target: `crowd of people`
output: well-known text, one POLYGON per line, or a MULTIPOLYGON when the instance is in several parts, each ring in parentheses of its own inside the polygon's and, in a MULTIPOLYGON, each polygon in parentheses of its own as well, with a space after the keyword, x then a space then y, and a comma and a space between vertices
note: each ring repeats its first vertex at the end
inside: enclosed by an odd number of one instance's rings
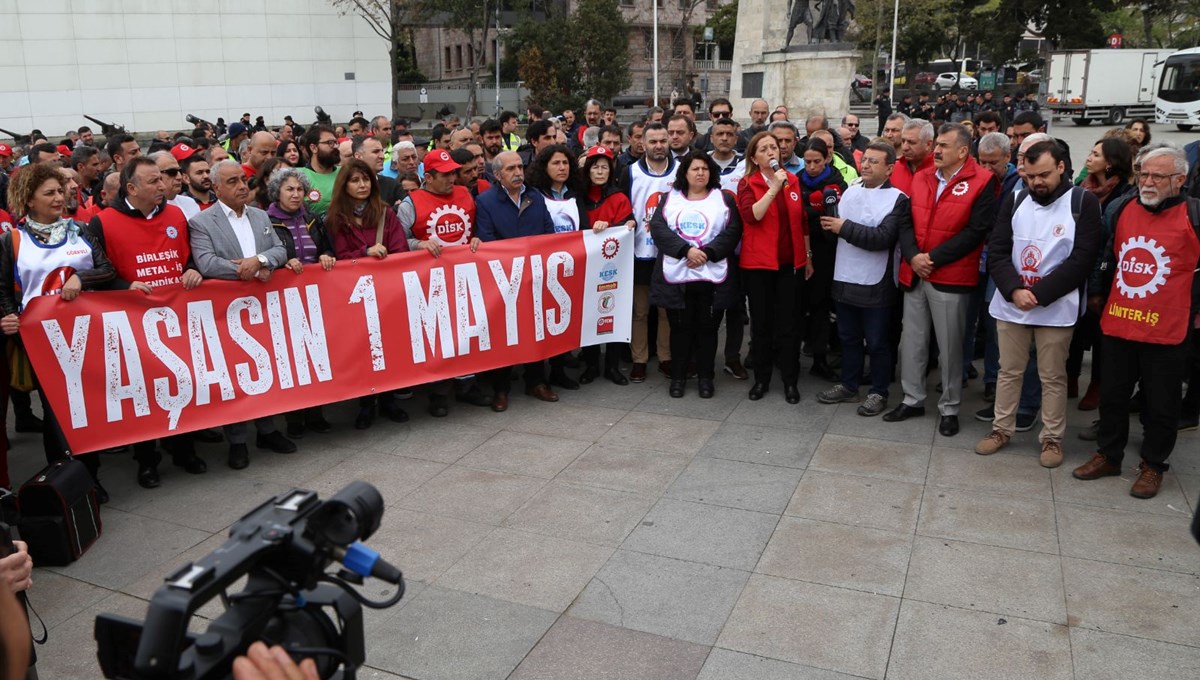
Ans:
MULTIPOLYGON (((61 428, 43 396, 41 419, 32 413, 29 396, 38 386, 19 337, 21 309, 36 295, 57 294, 70 301, 84 291, 202 286, 205 279, 266 281, 278 270, 332 269, 341 260, 422 250, 435 259, 447 248, 486 249, 486 242, 585 229, 634 231, 632 342, 594 346, 520 366, 526 393, 547 403, 602 378, 617 385, 646 381, 653 356, 671 397, 714 397, 717 369, 748 383, 749 400, 766 399, 777 371, 786 403, 798 404, 804 357, 820 404, 857 403, 857 414, 897 422, 926 415, 927 375, 936 365, 938 431, 956 436, 964 388, 978 377, 989 406, 974 415, 993 424, 974 451, 991 455, 1042 420, 1040 464, 1062 464, 1068 399, 1101 417, 1082 437, 1097 441, 1095 457, 1073 472, 1081 480, 1120 473, 1132 410, 1138 410, 1145 433, 1134 496, 1155 495, 1179 430, 1196 428, 1200 407, 1196 260, 1199 186, 1182 150, 1152 142, 1145 123, 1104 133, 1076 175, 1066 145, 1047 134, 1040 113, 1028 105, 1007 109, 984 92, 951 109, 906 100, 895 110, 880 101, 879 137, 864 135, 859 117, 812 115, 794 123, 787 108, 754 101, 743 126, 726 98, 708 103, 709 131, 698 135, 696 104, 685 98, 620 127, 614 110, 594 101, 557 115, 530 106, 523 140, 513 111, 485 120, 446 119, 419 141, 406 121, 355 114, 346 126, 251 123, 249 113, 227 126, 199 121, 191 132, 159 132, 145 150, 133 136, 114 132, 101 145, 86 126, 54 144, 35 130, 26 149, 1 145, 0 329, 9 338, 0 389, 13 402, 17 431, 41 431, 47 461, 71 455, 61 428), (1091 351, 1090 384, 1080 390, 1084 355, 1091 351), (719 328, 726 336, 718 365, 719 328)), ((319 406, 274 417, 132 445, 139 485, 158 487, 161 450, 189 474, 207 471, 195 443, 226 441, 230 468, 247 467, 252 429, 255 447, 285 454, 297 451, 297 439, 334 429, 319 406)), ((445 417, 454 403, 507 411, 515 366, 422 387, 430 416, 445 417)), ((367 429, 378 416, 405 423, 410 389, 361 397, 353 427, 367 429)), ((97 453, 77 456, 91 471, 103 501, 97 453)), ((6 463, 0 465, 0 486, 11 487, 6 463)))

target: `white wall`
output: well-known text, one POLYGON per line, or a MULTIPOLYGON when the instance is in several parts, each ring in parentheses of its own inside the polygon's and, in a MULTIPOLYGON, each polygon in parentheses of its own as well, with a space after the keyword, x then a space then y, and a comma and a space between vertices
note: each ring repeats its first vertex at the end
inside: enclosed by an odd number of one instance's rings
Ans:
POLYGON ((213 122, 220 115, 229 123, 247 111, 273 125, 290 113, 301 125, 314 120, 313 106, 319 104, 337 121, 346 121, 357 108, 369 115, 391 114, 387 45, 359 16, 340 17, 326 0, 0 0, 0 19, 6 38, 0 58, 0 127, 24 134, 37 127, 55 141, 66 131, 88 123, 83 114, 124 125, 130 131, 190 129, 183 116, 189 112, 213 122), (355 81, 344 80, 347 72, 355 73, 355 81))

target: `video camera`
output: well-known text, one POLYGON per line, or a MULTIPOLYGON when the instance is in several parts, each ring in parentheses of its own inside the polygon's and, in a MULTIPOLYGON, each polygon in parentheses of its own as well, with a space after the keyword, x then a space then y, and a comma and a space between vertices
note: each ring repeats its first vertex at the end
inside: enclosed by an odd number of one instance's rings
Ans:
POLYGON ((382 609, 396 604, 404 594, 402 573, 360 542, 370 537, 380 525, 385 504, 378 490, 367 482, 355 481, 324 502, 313 491, 294 489, 262 504, 231 526, 229 539, 213 552, 172 572, 152 598, 144 622, 110 614, 98 614, 94 629, 103 676, 125 680, 207 680, 230 677, 233 660, 257 640, 284 646, 295 658, 314 657, 322 678, 352 680, 365 657, 362 605, 382 609), (215 596, 220 596, 227 609, 200 635, 186 631, 192 615, 215 596), (361 583, 364 576, 373 576, 398 586, 395 595, 383 602, 369 601, 350 585, 361 583), (225 591, 242 576, 247 578, 243 591, 230 595, 225 591), (325 571, 336 559, 345 566, 335 575, 325 571))
POLYGON ((98 119, 85 114, 83 117, 101 127, 101 132, 103 136, 108 137, 117 134, 125 133, 126 131, 125 127, 116 123, 106 123, 98 119))

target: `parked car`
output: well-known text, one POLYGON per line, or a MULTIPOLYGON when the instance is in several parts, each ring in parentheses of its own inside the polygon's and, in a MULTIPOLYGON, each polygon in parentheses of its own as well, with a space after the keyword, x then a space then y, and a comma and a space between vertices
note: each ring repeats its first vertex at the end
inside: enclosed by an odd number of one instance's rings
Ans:
POLYGON ((928 87, 933 86, 936 80, 937 76, 934 72, 918 72, 914 80, 914 85, 917 87, 928 87))
POLYGON ((947 89, 952 89, 956 85, 961 89, 974 90, 978 89, 978 82, 975 78, 965 74, 958 74, 951 72, 946 72, 938 75, 934 83, 934 88, 938 90, 947 89))
POLYGON ((1042 69, 1036 69, 1025 74, 1025 82, 1029 84, 1039 84, 1042 78, 1043 73, 1042 69))
POLYGON ((861 88, 868 89, 872 87, 873 83, 872 79, 862 74, 855 74, 852 79, 851 88, 861 88))

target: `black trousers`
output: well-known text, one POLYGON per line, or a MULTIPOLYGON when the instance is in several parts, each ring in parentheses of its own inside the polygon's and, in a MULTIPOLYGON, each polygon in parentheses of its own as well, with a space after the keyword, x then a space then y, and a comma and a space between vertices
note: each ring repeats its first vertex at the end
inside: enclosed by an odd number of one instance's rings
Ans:
POLYGON ((1200 329, 1192 329, 1191 334, 1191 352, 1190 369, 1186 372, 1188 376, 1188 388, 1182 403, 1181 415, 1186 418, 1195 418, 1200 415, 1200 329))
POLYGON ((1129 432, 1130 396, 1140 381, 1143 403, 1141 415, 1144 435, 1141 450, 1141 458, 1148 466, 1161 471, 1168 469, 1167 459, 1175 446, 1182 399, 1181 369, 1189 364, 1192 343, 1186 341, 1177 345, 1159 345, 1136 342, 1106 336, 1102 338, 1103 380, 1101 384, 1099 411, 1098 451, 1114 464, 1122 462, 1129 432))
POLYGON ((667 309, 666 313, 671 332, 670 343, 672 359, 671 376, 672 381, 686 379, 689 365, 694 365, 699 379, 713 379, 717 340, 717 317, 713 310, 714 284, 707 282, 691 282, 684 285, 685 306, 681 309, 667 309))
POLYGON ((796 385, 799 377, 799 324, 803 313, 801 307, 804 284, 804 271, 787 266, 776 270, 741 269, 741 280, 749 302, 754 381, 765 385, 770 383, 774 367, 778 367, 785 385, 796 385))
POLYGON ((804 330, 807 342, 816 362, 821 363, 829 349, 833 328, 831 321, 832 303, 832 287, 837 241, 824 238, 821 233, 811 237, 812 257, 814 264, 814 274, 806 283, 804 290, 804 308, 806 315, 804 330))
POLYGON ((1092 361, 1090 375, 1090 380, 1094 382, 1099 380, 1102 372, 1102 343, 1100 342, 1101 334, 1099 323, 1099 315, 1088 309, 1077 323, 1074 330, 1068 354, 1066 368, 1068 376, 1078 378, 1082 372, 1082 364, 1084 352, 1090 348, 1092 352, 1092 361))
POLYGON ((135 443, 133 447, 135 461, 141 466, 157 466, 161 461, 161 455, 158 450, 157 443, 161 441, 163 448, 176 460, 186 460, 195 456, 194 439, 191 432, 163 438, 159 440, 152 440, 135 443))
MULTIPOLYGON (((69 446, 64 433, 43 391, 39 387, 38 394, 43 413, 44 430, 42 435, 45 458, 48 464, 72 457, 69 446)), ((100 466, 100 458, 97 452, 72 456, 77 460, 84 464, 94 480, 99 481, 98 474, 100 466)))
POLYGON ((744 339, 746 314, 744 294, 739 292, 737 301, 732 308, 724 310, 714 310, 714 322, 718 330, 723 319, 726 324, 726 332, 724 350, 724 360, 729 362, 741 359, 741 352, 744 339))
MULTIPOLYGON (((546 361, 535 361, 523 365, 524 381, 528 389, 547 382, 546 361)), ((488 378, 495 393, 509 393, 511 389, 511 367, 502 367, 488 372, 488 378)), ((548 359, 552 369, 561 368, 566 360, 561 354, 548 359)))
POLYGON ((625 343, 604 343, 581 348, 580 355, 585 365, 599 371, 601 363, 601 349, 604 348, 604 370, 614 370, 619 369, 621 357, 625 343))

